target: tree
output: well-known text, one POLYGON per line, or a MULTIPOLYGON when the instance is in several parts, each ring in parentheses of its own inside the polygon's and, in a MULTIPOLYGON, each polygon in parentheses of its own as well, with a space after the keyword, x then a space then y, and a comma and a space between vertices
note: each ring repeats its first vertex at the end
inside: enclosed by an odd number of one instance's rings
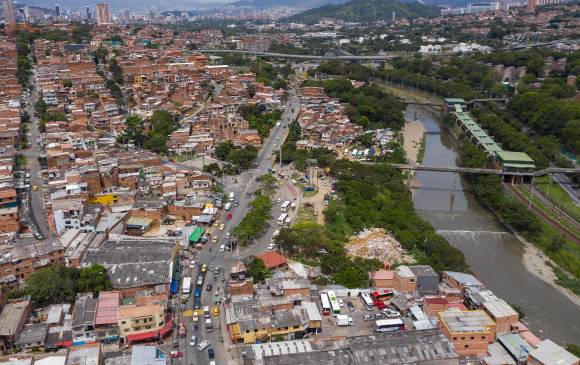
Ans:
POLYGON ((228 140, 223 142, 222 142, 217 145, 214 151, 214 154, 217 159, 221 161, 226 161, 227 158, 230 153, 235 147, 232 141, 228 140))
POLYGON ((25 286, 20 294, 25 295, 30 295, 33 300, 43 305, 73 301, 77 293, 82 292, 91 292, 95 295, 101 290, 110 290, 112 285, 105 268, 99 265, 91 266, 79 269, 60 265, 54 265, 34 272, 28 279, 25 286))
POLYGON ((565 147, 573 152, 577 154, 580 153, 580 119, 574 119, 567 122, 561 132, 562 137, 561 137, 565 147))
POLYGON ((250 98, 252 98, 254 97, 256 93, 256 89, 254 84, 249 84, 247 88, 248 95, 249 93, 250 98))
POLYGON ((121 68, 118 63, 116 58, 111 58, 109 62, 109 70, 112 74, 112 77, 115 82, 119 84, 123 84, 123 73, 121 68))
POLYGON ((277 179, 270 173, 262 175, 259 179, 262 187, 262 189, 267 193, 271 195, 276 187, 277 179))
POLYGON ((88 267, 81 269, 79 275, 79 281, 78 283, 80 292, 92 292, 96 296, 101 291, 106 291, 112 289, 112 284, 109 278, 106 268, 100 265, 93 265, 88 267))
POLYGON ((263 260, 255 257, 250 257, 247 263, 248 269, 248 275, 253 278, 255 282, 261 282, 270 277, 271 277, 271 273, 265 266, 263 260))

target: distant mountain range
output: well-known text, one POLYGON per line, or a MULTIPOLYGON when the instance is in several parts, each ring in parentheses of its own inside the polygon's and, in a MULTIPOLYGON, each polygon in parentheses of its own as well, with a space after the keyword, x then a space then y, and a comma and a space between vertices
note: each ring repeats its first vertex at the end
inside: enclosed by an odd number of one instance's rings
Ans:
POLYGON ((343 4, 335 5, 326 5, 315 9, 311 9, 291 17, 287 20, 310 24, 319 22, 322 19, 340 19, 345 21, 358 22, 371 22, 381 20, 390 20, 394 11, 397 18, 402 18, 433 17, 440 14, 440 8, 431 5, 427 5, 416 2, 401 2, 394 0, 355 0, 343 4))

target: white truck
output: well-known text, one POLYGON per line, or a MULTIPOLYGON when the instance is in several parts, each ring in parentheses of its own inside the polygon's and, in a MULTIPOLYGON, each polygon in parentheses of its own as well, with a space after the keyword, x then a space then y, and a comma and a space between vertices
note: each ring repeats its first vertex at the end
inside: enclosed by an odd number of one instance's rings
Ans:
POLYGON ((352 326, 353 324, 353 319, 346 315, 338 314, 335 316, 336 320, 336 325, 339 326, 352 326))
POLYGON ((192 278, 190 277, 185 277, 182 284, 182 294, 184 298, 186 298, 188 297, 190 293, 191 287, 192 278))
POLYGON ((229 202, 225 204, 224 208, 227 212, 228 211, 231 209, 232 203, 229 202))

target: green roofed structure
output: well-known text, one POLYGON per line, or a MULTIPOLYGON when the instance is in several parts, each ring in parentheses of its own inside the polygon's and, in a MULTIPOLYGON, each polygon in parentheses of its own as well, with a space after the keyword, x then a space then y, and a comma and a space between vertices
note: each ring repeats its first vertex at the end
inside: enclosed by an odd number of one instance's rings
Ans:
MULTIPOLYGON (((454 116, 455 124, 455 130, 460 132, 468 138, 478 147, 484 150, 494 165, 499 169, 506 172, 523 173, 532 173, 535 169, 535 164, 532 158, 523 152, 504 151, 499 144, 498 144, 476 123, 468 112, 464 111, 465 103, 464 99, 457 99, 449 98, 445 100, 445 109, 454 116)), ((521 176, 516 180, 522 180, 521 176)))
POLYGON ((205 228, 198 226, 194 229, 194 230, 189 237, 189 242, 193 244, 195 244, 199 242, 205 230, 205 228))

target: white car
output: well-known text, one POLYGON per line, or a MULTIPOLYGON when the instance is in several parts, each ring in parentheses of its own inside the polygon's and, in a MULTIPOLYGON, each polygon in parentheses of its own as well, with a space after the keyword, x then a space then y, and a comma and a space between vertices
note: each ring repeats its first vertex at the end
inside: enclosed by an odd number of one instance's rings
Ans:
POLYGON ((340 307, 344 307, 345 304, 344 303, 343 299, 340 299, 339 297, 338 302, 340 307))
POLYGON ((272 250, 276 248, 276 244, 274 243, 270 243, 267 247, 268 250, 272 250))
POLYGON ((201 342, 200 342, 197 347, 199 351, 202 351, 210 345, 210 342, 206 340, 205 340, 201 342))
POLYGON ((222 244, 219 249, 220 252, 225 252, 225 246, 226 245, 222 244))
POLYGON ((226 240, 230 238, 230 232, 228 232, 225 234, 225 238, 226 240))
POLYGON ((279 197, 277 200, 277 203, 281 203, 282 201, 281 197, 280 199, 279 197))
POLYGON ((194 269, 196 264, 195 260, 191 260, 190 265, 189 263, 189 267, 193 269, 193 267, 194 269))
POLYGON ((401 315, 398 311, 386 308, 385 308, 380 311, 384 314, 385 314, 386 317, 393 318, 400 317, 401 315))
POLYGON ((196 336, 194 335, 192 335, 190 341, 190 346, 195 346, 196 344, 196 336))

